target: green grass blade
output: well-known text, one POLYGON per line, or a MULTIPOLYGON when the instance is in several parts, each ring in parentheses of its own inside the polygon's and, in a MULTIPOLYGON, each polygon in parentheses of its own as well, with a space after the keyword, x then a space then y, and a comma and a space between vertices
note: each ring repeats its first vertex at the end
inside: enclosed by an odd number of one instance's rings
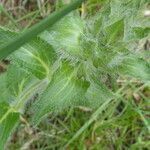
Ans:
POLYGON ((84 130, 88 128, 97 118, 102 112, 102 111, 106 109, 109 104, 110 102, 111 104, 112 99, 108 99, 105 103, 102 104, 104 105, 102 105, 94 112, 89 120, 80 128, 77 132, 68 142, 65 146, 64 148, 68 147, 72 142, 82 134, 84 130))
POLYGON ((4 45, 0 48, 0 60, 3 59, 13 52, 26 43, 35 37, 40 33, 46 29, 49 28, 55 23, 70 12, 75 9, 79 6, 81 5, 81 3, 85 0, 78 0, 74 2, 65 7, 61 10, 57 12, 55 12, 51 15, 42 21, 32 27, 25 32, 24 32, 21 34, 16 38, 4 45))
POLYGON ((104 110, 108 108, 109 105, 111 105, 111 103, 117 101, 120 96, 119 94, 123 89, 124 91, 124 87, 128 86, 125 84, 121 89, 117 91, 114 95, 116 97, 115 99, 111 98, 107 99, 98 109, 94 112, 89 120, 78 130, 75 134, 67 143, 64 147, 65 150, 72 142, 73 142, 88 128, 98 117, 104 110))

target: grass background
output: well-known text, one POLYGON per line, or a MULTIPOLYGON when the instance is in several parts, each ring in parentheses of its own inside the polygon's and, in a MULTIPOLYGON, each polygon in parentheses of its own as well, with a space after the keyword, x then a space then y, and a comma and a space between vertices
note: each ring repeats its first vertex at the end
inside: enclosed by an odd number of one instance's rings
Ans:
MULTIPOLYGON (((124 150, 128 149, 139 150, 148 150, 150 146, 150 135, 149 137, 150 129, 149 123, 150 119, 149 109, 150 88, 148 85, 134 79, 128 79, 122 76, 118 81, 117 79, 118 85, 117 90, 118 98, 107 106, 101 114, 98 114, 97 111, 87 108, 79 107, 75 108, 71 108, 60 114, 50 114, 46 119, 41 122, 39 126, 35 127, 30 126, 27 120, 30 120, 31 114, 27 107, 26 113, 21 120, 22 120, 20 124, 15 131, 9 141, 6 147, 6 150, 51 150, 56 149, 79 150, 124 150)), ((34 24, 38 22, 54 11, 58 9, 62 6, 61 0, 0 0, 0 25, 18 31, 23 31, 30 27, 34 24)), ((82 5, 81 9, 83 17, 94 15, 102 6, 103 0, 89 0, 87 3, 82 5)), ((70 0, 63 0, 66 4, 70 0)))

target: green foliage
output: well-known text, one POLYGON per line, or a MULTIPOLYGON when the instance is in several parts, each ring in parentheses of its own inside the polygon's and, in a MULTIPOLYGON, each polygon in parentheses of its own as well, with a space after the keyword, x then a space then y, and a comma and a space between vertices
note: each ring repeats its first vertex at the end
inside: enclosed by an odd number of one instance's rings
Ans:
POLYGON ((50 112, 59 112, 66 108, 70 106, 77 105, 84 102, 85 96, 84 96, 86 91, 88 87, 88 83, 84 81, 77 79, 76 75, 77 73, 77 69, 74 70, 74 69, 69 66, 65 64, 61 67, 61 68, 56 71, 52 80, 40 98, 40 99, 35 102, 33 109, 33 111, 35 114, 33 118, 35 123, 41 119, 42 117, 50 112))
MULTIPOLYGON (((8 58, 11 62, 11 64, 8 68, 6 73, 0 75, 0 149, 3 147, 5 142, 9 136, 19 119, 19 115, 23 113, 26 105, 28 101, 35 100, 31 107, 33 113, 33 117, 32 121, 33 125, 37 124, 47 115, 53 112, 57 113, 69 107, 78 106, 86 106, 92 108, 100 108, 93 114, 93 118, 75 135, 75 138, 81 133, 83 129, 88 127, 101 112, 105 109, 112 99, 116 99, 117 95, 115 90, 111 86, 117 87, 116 79, 120 76, 125 76, 139 80, 142 82, 146 82, 150 80, 150 65, 149 58, 145 57, 144 52, 144 48, 139 51, 133 45, 133 43, 148 39, 150 35, 149 24, 150 23, 146 17, 141 13, 147 4, 147 2, 143 0, 131 0, 125 1, 117 0, 113 0, 109 3, 105 4, 101 12, 97 14, 93 17, 84 19, 80 17, 79 13, 75 12, 65 17, 54 26, 51 28, 45 28, 43 32, 27 44, 23 45, 27 40, 29 32, 25 37, 27 39, 11 49, 11 45, 18 42, 18 36, 24 38, 22 34, 13 32, 3 28, 0 28, 0 44, 6 44, 2 51, 9 49, 9 50, 15 50, 21 46, 21 48, 10 55, 8 58), (11 44, 7 44, 7 40, 12 40, 16 42, 10 42, 11 44), (38 98, 33 99, 36 94, 39 94, 38 98)), ((6 53, 2 56, 0 52, 1 59, 6 53)), ((38 31, 33 34, 37 35, 38 31)), ((39 25, 35 27, 39 29, 39 25)))
POLYGON ((6 57, 19 48, 24 44, 27 42, 28 42, 34 38, 36 36, 47 28, 51 27, 51 26, 62 18, 66 15, 73 10, 75 10, 77 7, 81 5, 81 3, 85 0, 78 0, 74 2, 73 2, 68 6, 67 6, 61 10, 57 12, 55 12, 51 15, 49 16, 39 23, 35 25, 31 28, 27 30, 28 31, 22 33, 17 37, 13 39, 7 44, 1 46, 0 49, 0 59, 6 58, 6 57))
POLYGON ((71 14, 64 18, 49 30, 48 30, 44 32, 40 35, 41 38, 46 41, 55 48, 56 52, 60 55, 61 58, 65 58, 74 61, 78 60, 83 55, 83 51, 80 44, 81 40, 80 40, 82 35, 84 34, 83 32, 84 26, 84 22, 80 17, 78 14, 71 14))
POLYGON ((51 78, 52 70, 52 65, 54 62, 56 58, 56 56, 52 47, 50 46, 44 41, 40 39, 37 39, 33 41, 32 40, 31 44, 28 44, 23 47, 18 51, 13 54, 12 59, 14 59, 17 65, 18 65, 26 70, 27 70, 33 74, 40 79, 46 78, 46 77, 50 79, 51 78))
POLYGON ((10 135, 15 126, 19 120, 19 113, 12 109, 8 104, 0 102, 0 140, 1 138, 0 143, 0 149, 2 149, 3 148, 5 143, 7 140, 7 139, 10 135))
POLYGON ((9 97, 7 92, 8 92, 6 80, 6 74, 2 74, 1 76, 0 74, 0 94, 1 92, 0 96, 0 100, 1 102, 6 101, 8 101, 8 97, 9 97))

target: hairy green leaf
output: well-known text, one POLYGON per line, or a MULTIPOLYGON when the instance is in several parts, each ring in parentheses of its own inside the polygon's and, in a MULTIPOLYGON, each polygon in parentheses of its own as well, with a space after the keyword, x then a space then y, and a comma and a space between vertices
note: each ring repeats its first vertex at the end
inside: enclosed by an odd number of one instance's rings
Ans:
POLYGON ((6 101, 4 102, 9 101, 9 96, 7 87, 6 78, 6 73, 2 73, 4 74, 0 74, 0 102, 3 102, 6 101))
MULTIPOLYGON (((147 0, 128 0, 124 1, 118 0, 112 0, 107 2, 97 15, 83 19, 79 14, 75 12, 65 17, 54 26, 49 29, 49 28, 54 22, 46 24, 47 21, 44 21, 44 26, 41 22, 42 27, 41 29, 37 28, 41 25, 37 25, 26 32, 22 34, 14 32, 4 28, 0 27, 0 45, 4 45, 2 49, 0 58, 3 58, 8 55, 11 50, 20 49, 14 52, 9 58, 11 64, 7 67, 6 72, 0 75, 0 148, 4 146, 4 144, 19 118, 19 114, 22 113, 28 101, 32 103, 31 111, 33 112, 33 124, 38 124, 45 115, 54 112, 59 112, 69 107, 82 105, 93 108, 99 107, 94 116, 78 133, 74 136, 72 141, 86 128, 93 122, 96 113, 97 117, 111 101, 113 99, 117 100, 112 91, 116 91, 117 83, 116 81, 119 76, 136 78, 143 82, 148 82, 150 79, 149 44, 145 44, 150 35, 150 22, 147 16, 146 18, 143 12, 147 6, 147 0), (36 38, 25 45, 22 45, 28 41, 28 40, 36 36, 38 33, 42 33, 36 38), (28 31, 35 31, 32 36, 28 31), (38 98, 34 96, 38 94, 38 98), (12 40, 10 43, 7 41, 12 40)), ((75 0, 75 4, 79 4, 75 0)), ((72 9, 66 9, 70 11, 72 9)), ((60 16, 65 14, 60 14, 60 16)))
POLYGON ((42 95, 40 99, 35 102, 33 109, 35 114, 33 118, 33 122, 36 123, 38 123, 42 117, 53 111, 58 112, 70 106, 72 106, 80 103, 84 103, 84 95, 88 86, 88 83, 83 81, 79 81, 79 80, 75 78, 76 74, 76 68, 75 70, 69 66, 67 65, 63 65, 54 75, 52 80, 49 85, 45 91, 42 95))
POLYGON ((83 34, 84 25, 84 21, 80 18, 78 14, 73 13, 73 14, 68 15, 65 17, 49 30, 46 31, 41 34, 40 37, 46 41, 56 49, 56 51, 60 56, 60 57, 68 59, 77 59, 81 57, 82 57, 83 54, 82 49, 80 43, 80 39, 83 34))
POLYGON ((122 72, 126 75, 137 78, 144 81, 150 81, 150 63, 147 62, 142 59, 134 57, 133 55, 131 59, 131 57, 125 59, 123 63, 125 63, 122 66, 122 70, 123 68, 122 72))
POLYGON ((31 84, 32 84, 34 80, 36 81, 36 79, 33 78, 33 76, 24 70, 14 65, 10 65, 7 72, 6 81, 5 81, 7 85, 7 87, 11 96, 15 99, 12 100, 14 100, 20 96, 23 91, 24 90, 31 84))
POLYGON ((124 21, 124 26, 125 24, 124 31, 124 41, 128 41, 132 40, 139 39, 139 38, 138 34, 135 34, 134 28, 140 28, 140 29, 143 33, 146 27, 148 29, 146 35, 144 36, 147 36, 150 32, 150 23, 146 17, 144 15, 144 9, 147 4, 148 6, 148 1, 144 0, 128 0, 124 1, 118 0, 113 0, 110 5, 111 11, 109 16, 109 20, 105 23, 109 24, 113 24, 118 21, 123 19, 124 21))
POLYGON ((7 43, 0 47, 0 60, 7 57, 9 55, 16 50, 26 43, 33 39, 34 38, 40 33, 46 29, 49 28, 55 23, 63 17, 79 6, 81 5, 84 0, 78 0, 74 2, 72 2, 72 3, 61 10, 57 12, 54 12, 53 14, 46 18, 44 20, 37 24, 32 27, 15 38, 11 40, 7 43))
POLYGON ((19 113, 15 112, 14 111, 12 108, 10 108, 8 104, 4 103, 0 103, 0 149, 3 150, 4 148, 5 143, 9 137, 14 128, 17 123, 19 119, 19 113))
POLYGON ((16 52, 12 55, 12 60, 13 58, 15 62, 13 62, 19 65, 19 66, 27 70, 33 74, 40 79, 46 78, 46 77, 50 79, 53 71, 52 68, 51 68, 55 60, 56 56, 54 52, 54 51, 51 46, 46 43, 46 42, 39 39, 33 41, 29 44, 25 45, 25 46, 20 48, 20 50, 16 52))
POLYGON ((109 89, 102 83, 100 83, 102 82, 97 79, 99 78, 93 77, 90 79, 90 83, 91 83, 89 88, 88 89, 86 93, 86 97, 88 101, 88 106, 91 107, 96 108, 103 104, 105 101, 109 101, 108 100, 113 98, 113 95, 109 89))
MULTIPOLYGON (((51 78, 52 70, 51 68, 53 64, 56 59, 56 55, 52 47, 44 41, 39 38, 38 38, 20 48, 20 50, 12 54, 10 58, 11 59, 13 63, 17 64, 19 67, 23 68, 33 74, 40 79, 42 79, 46 77, 50 79, 51 78)), ((12 39, 12 38, 17 36, 18 34, 7 30, 5 29, 0 28, 0 32, 2 36, 1 40, 0 38, 0 43, 5 43, 7 40, 12 39)))

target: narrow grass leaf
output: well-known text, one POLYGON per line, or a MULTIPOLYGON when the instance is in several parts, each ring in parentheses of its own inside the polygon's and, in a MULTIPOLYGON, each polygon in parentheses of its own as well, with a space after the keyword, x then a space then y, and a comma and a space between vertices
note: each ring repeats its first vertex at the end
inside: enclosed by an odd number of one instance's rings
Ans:
POLYGON ((107 99, 109 100, 105 100, 107 101, 105 102, 94 112, 89 120, 79 129, 76 133, 68 142, 65 146, 65 148, 69 146, 73 141, 74 143, 74 139, 75 140, 89 127, 97 118, 102 112, 104 110, 108 107, 109 103, 111 103, 112 99, 107 99))
POLYGON ((55 12, 51 15, 39 23, 35 25, 26 31, 19 35, 15 38, 13 39, 9 42, 0 47, 0 60, 7 57, 9 55, 16 50, 26 43, 30 41, 30 40, 34 38, 40 33, 48 28, 52 27, 51 26, 73 10, 80 6, 81 4, 84 0, 78 0, 70 4, 61 10, 57 12, 55 12))

